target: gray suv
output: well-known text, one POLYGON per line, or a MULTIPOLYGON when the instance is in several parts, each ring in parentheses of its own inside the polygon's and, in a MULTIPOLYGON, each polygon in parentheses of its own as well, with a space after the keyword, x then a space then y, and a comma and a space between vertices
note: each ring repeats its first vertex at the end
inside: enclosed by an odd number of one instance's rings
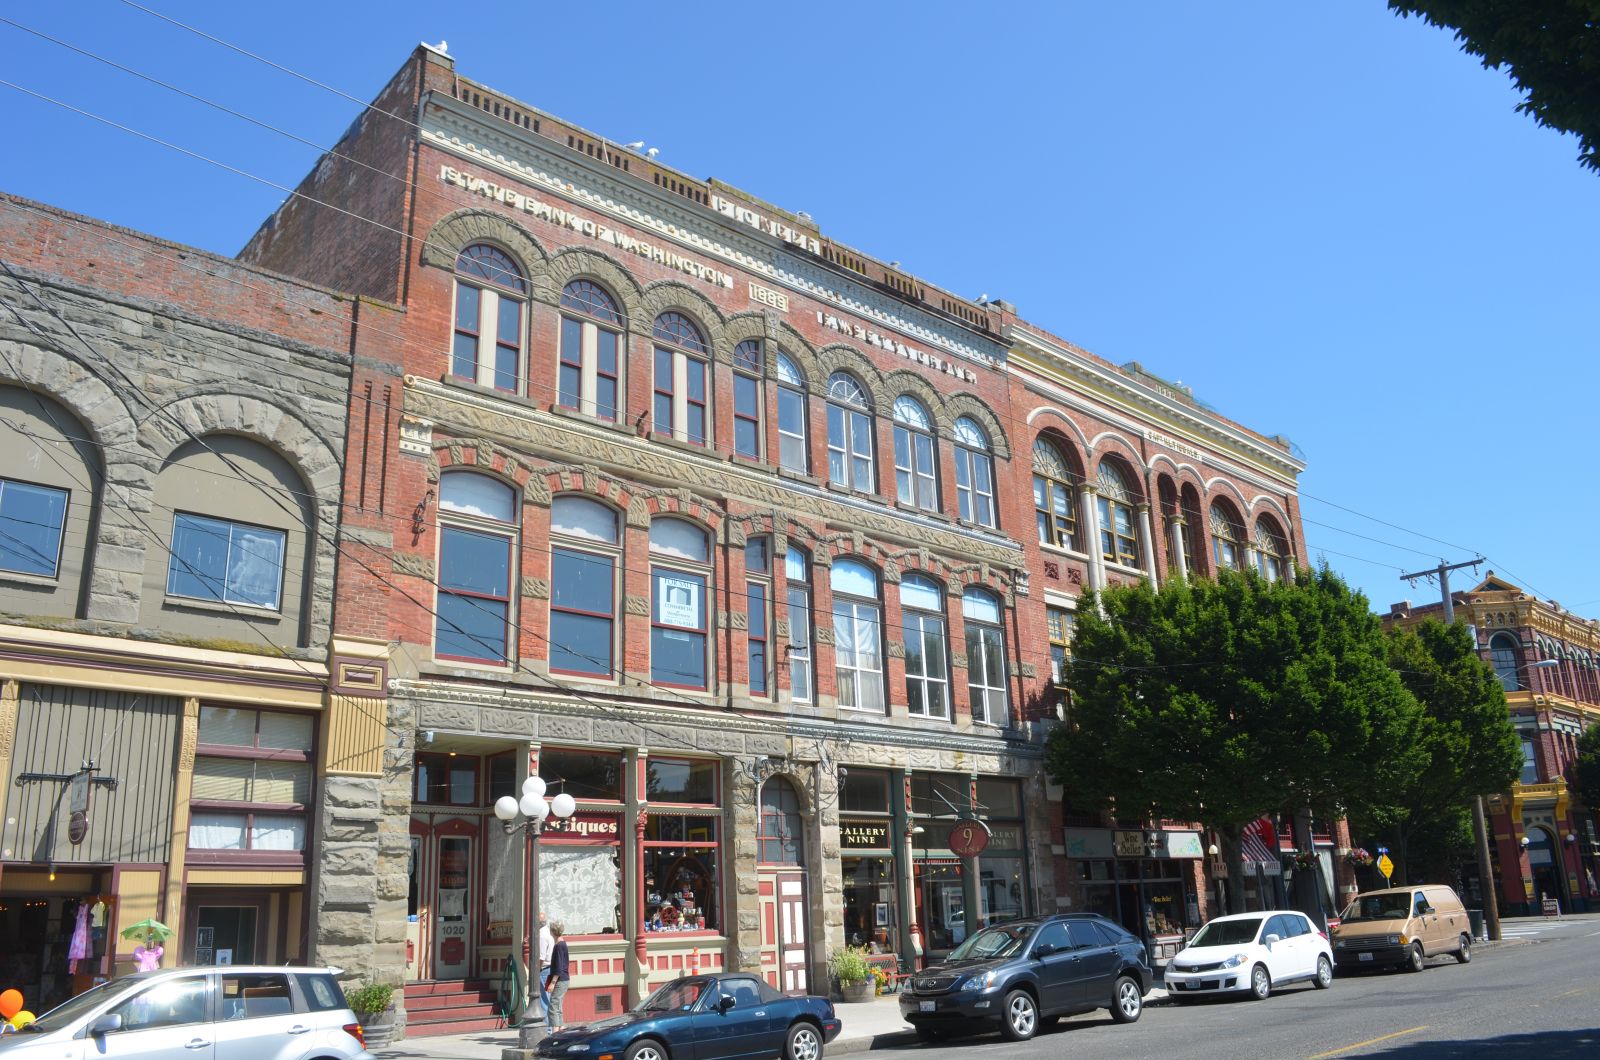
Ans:
POLYGON ((160 970, 112 980, 58 1006, 18 1032, 0 1037, 0 1060, 108 1060, 113 1057, 143 1060, 373 1060, 365 1050, 361 1028, 331 969, 231 966, 160 970))

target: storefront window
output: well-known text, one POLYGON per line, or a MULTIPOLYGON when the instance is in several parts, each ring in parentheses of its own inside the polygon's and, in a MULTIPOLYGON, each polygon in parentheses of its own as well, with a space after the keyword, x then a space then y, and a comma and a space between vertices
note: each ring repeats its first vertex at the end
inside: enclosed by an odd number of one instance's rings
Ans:
POLYGON ((675 814, 651 814, 648 820, 644 846, 645 932, 720 931, 720 905, 716 817, 675 814))
POLYGON ((606 934, 619 934, 621 927, 621 880, 620 847, 616 841, 617 818, 612 814, 609 827, 589 831, 586 835, 546 835, 540 845, 540 903, 550 920, 562 923, 567 936, 606 934))
POLYGON ((846 812, 888 813, 890 809, 889 798, 889 778, 887 774, 874 771, 853 769, 845 776, 840 795, 840 809, 846 812))
POLYGON ((715 805, 717 801, 717 778, 718 766, 717 762, 649 757, 646 766, 646 796, 649 802, 715 805))
POLYGON ((547 781, 552 794, 565 792, 580 800, 620 801, 622 797, 622 761, 619 755, 560 749, 544 748, 540 753, 539 775, 547 781))
POLYGON ((417 754, 415 762, 415 802, 427 804, 469 806, 477 805, 477 774, 478 762, 477 758, 442 754, 417 754))
POLYGON ((925 949, 932 951, 948 951, 966 939, 968 929, 960 861, 952 859, 923 859, 916 864, 916 895, 918 907, 917 921, 922 926, 925 949))
POLYGON ((885 856, 842 857, 844 922, 846 942, 851 945, 866 946, 873 952, 895 952, 898 920, 894 858, 885 856))
POLYGON ((780 777, 772 777, 763 784, 761 792, 759 836, 759 861, 770 864, 802 865, 802 830, 798 796, 790 783, 780 777))
POLYGON ((203 706, 201 710, 191 798, 189 848, 196 851, 247 852, 302 858, 306 840, 306 809, 311 800, 314 722, 310 716, 221 707, 203 706))
POLYGON ((1024 894, 1025 888, 1023 857, 1018 856, 981 856, 979 860, 979 893, 982 922, 985 927, 1025 916, 1024 894))

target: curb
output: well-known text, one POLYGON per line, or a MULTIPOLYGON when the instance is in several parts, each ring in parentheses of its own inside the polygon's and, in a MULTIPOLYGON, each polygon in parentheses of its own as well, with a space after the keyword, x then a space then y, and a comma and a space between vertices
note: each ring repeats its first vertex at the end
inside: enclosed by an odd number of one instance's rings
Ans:
POLYGON ((825 1047, 824 1054, 849 1054, 884 1049, 904 1047, 917 1044, 919 1039, 915 1031, 895 1031, 875 1035, 838 1039, 825 1047))

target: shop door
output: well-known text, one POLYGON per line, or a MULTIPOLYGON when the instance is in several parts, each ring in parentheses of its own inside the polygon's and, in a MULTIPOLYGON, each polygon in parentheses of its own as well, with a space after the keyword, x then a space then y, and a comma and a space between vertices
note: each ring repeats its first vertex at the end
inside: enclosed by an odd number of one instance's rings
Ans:
POLYGON ((257 963, 258 910, 255 906, 201 905, 197 907, 193 922, 192 952, 196 966, 223 965, 245 965, 257 963))
POLYGON ((435 840, 437 870, 434 909, 434 979, 464 979, 470 975, 473 934, 470 925, 475 839, 469 835, 438 835, 435 840))
POLYGON ((794 993, 805 993, 809 992, 807 926, 804 872, 778 872, 776 881, 777 889, 778 920, 781 927, 779 945, 782 991, 794 993))

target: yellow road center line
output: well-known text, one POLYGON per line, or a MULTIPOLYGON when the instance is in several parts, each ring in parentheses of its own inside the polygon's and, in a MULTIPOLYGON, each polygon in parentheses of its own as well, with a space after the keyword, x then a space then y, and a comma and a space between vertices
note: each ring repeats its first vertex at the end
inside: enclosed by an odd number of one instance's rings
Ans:
POLYGON ((1553 999, 1561 999, 1574 997, 1591 992, 1597 988, 1593 986, 1587 986, 1556 995, 1553 999))
POLYGON ((1420 1032, 1430 1028, 1428 1024, 1373 1038, 1312 1056, 1307 1060, 1321 1060, 1395 1038, 1420 1032))

